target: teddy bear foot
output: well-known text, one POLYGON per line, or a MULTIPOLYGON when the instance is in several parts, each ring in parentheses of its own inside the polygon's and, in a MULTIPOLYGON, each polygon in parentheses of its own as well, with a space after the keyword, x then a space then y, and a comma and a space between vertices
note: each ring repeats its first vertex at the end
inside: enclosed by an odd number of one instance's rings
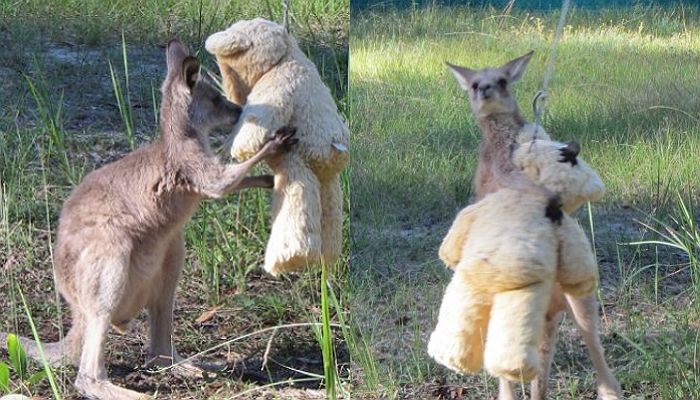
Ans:
POLYGON ((521 369, 515 368, 496 368, 492 367, 486 369, 492 376, 506 379, 510 381, 517 382, 527 382, 531 381, 537 377, 539 370, 532 366, 525 366, 521 369))
POLYGON ((277 257, 273 259, 266 259, 264 266, 264 269, 273 276, 278 276, 282 273, 298 271, 310 265, 315 265, 320 262, 321 256, 319 252, 310 252, 305 254, 304 253, 300 254, 289 255, 286 257, 277 257))
POLYGON ((458 334, 446 335, 435 331, 431 336, 428 346, 428 354, 438 363, 454 371, 461 373, 474 373, 480 370, 483 365, 483 347, 477 349, 460 339, 458 334))
POLYGON ((498 361, 506 361, 504 362, 495 362, 492 360, 486 359, 486 369, 492 376, 506 379, 510 381, 519 382, 529 382, 536 378, 540 371, 540 359, 535 351, 528 351, 526 355, 523 359, 502 359, 498 361))

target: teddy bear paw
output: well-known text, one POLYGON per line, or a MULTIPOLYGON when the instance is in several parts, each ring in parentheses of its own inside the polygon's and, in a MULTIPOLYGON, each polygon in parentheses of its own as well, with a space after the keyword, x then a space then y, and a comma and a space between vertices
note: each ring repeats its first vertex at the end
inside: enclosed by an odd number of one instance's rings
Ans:
POLYGON ((431 336, 428 346, 428 354, 436 361, 440 364, 452 370, 462 373, 474 373, 483 367, 483 348, 476 349, 472 346, 459 338, 457 334, 452 335, 439 334, 435 331, 431 336))
POLYGON ((486 370, 493 376, 516 382, 528 382, 534 379, 539 374, 540 362, 540 358, 536 351, 533 349, 526 352, 522 358, 513 356, 512 352, 508 358, 505 354, 501 354, 497 357, 491 358, 487 357, 486 362, 486 370))

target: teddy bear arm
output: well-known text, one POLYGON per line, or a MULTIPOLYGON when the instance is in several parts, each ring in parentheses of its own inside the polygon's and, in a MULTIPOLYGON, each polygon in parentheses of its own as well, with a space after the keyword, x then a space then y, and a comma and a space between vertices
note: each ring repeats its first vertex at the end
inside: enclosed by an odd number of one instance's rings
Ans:
POLYGON ((244 160, 253 156, 276 131, 289 125, 292 118, 294 105, 292 93, 284 90, 279 90, 272 92, 273 88, 262 87, 260 91, 270 91, 265 94, 259 94, 257 87, 255 93, 251 94, 243 110, 243 114, 234 132, 233 144, 231 148, 231 156, 239 160, 244 160))
POLYGON ((565 293, 578 297, 587 295, 591 293, 596 289, 598 282, 598 268, 594 253, 591 245, 583 230, 573 218, 567 216, 562 220, 562 224, 558 229, 557 233, 559 242, 559 261, 557 273, 557 280, 565 293))
POLYGON ((448 267, 453 269, 460 262, 463 246, 468 236, 469 229, 477 214, 480 202, 469 206, 460 211, 453 222, 439 249, 439 257, 448 267))

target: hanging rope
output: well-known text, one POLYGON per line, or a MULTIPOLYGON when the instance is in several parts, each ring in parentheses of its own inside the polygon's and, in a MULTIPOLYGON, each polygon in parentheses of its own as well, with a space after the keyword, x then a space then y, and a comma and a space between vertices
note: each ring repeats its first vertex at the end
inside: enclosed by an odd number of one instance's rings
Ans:
POLYGON ((568 12, 570 7, 571 0, 563 0, 559 21, 557 26, 547 67, 544 78, 542 89, 536 93, 533 99, 532 104, 533 113, 535 118, 535 123, 539 126, 541 124, 544 113, 546 99, 549 82, 553 74, 557 51, 568 12))
POLYGON ((289 33, 289 0, 283 0, 283 10, 284 14, 283 19, 283 26, 287 33, 289 33))

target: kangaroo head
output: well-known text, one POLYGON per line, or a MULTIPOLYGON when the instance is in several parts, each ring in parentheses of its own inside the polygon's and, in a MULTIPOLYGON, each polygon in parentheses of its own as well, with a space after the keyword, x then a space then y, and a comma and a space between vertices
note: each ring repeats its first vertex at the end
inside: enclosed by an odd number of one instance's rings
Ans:
POLYGON ((163 90, 163 102, 166 110, 170 112, 170 118, 174 120, 176 115, 187 115, 188 123, 198 134, 208 135, 211 131, 217 128, 224 128, 231 129, 238 119, 241 113, 241 107, 227 100, 219 91, 210 78, 200 72, 200 64, 197 58, 189 55, 187 49, 183 43, 176 39, 169 41, 167 49, 167 75, 163 90))
POLYGON ((511 85, 519 80, 522 76, 533 53, 531 50, 526 54, 509 62, 498 68, 487 68, 476 70, 447 63, 449 68, 456 78, 462 88, 469 93, 469 97, 472 110, 477 118, 483 118, 498 114, 519 113, 517 103, 512 93, 511 85))

